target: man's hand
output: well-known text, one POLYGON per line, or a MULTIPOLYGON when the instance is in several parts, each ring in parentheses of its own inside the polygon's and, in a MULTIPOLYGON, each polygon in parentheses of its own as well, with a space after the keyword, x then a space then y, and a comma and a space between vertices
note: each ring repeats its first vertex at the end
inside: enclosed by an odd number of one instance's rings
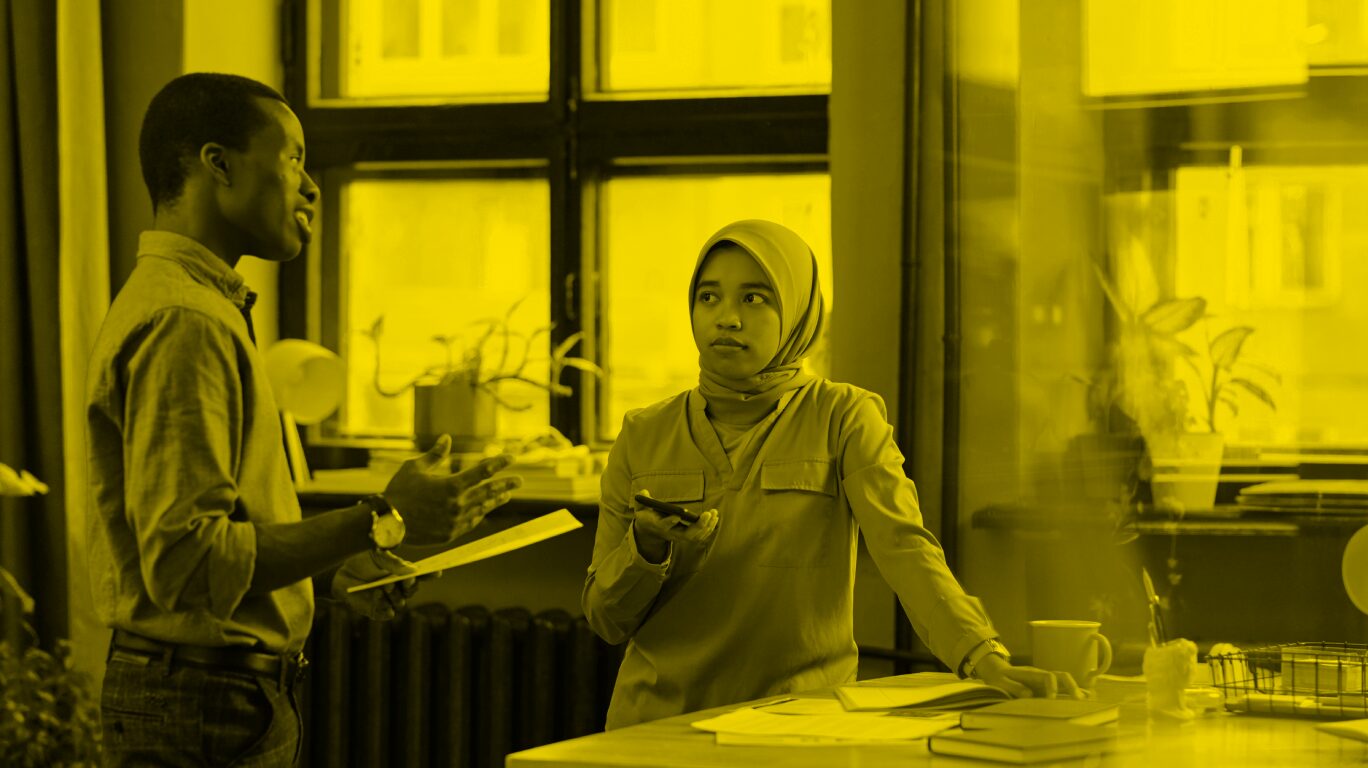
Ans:
POLYGON ((347 559, 339 568, 333 578, 331 586, 332 597, 344 603, 355 612, 375 621, 387 621, 393 619, 417 589, 416 579, 412 578, 367 590, 352 593, 347 591, 349 587, 371 582, 388 576, 413 572, 414 566, 391 552, 372 549, 347 559))
POLYGON ((449 473, 441 469, 449 453, 451 444, 450 437, 444 434, 428 452, 404 463, 390 481, 384 493, 385 498, 403 515, 407 530, 405 543, 421 545, 446 543, 476 527, 489 512, 510 500, 512 491, 521 486, 521 478, 516 476, 489 479, 511 464, 514 458, 506 454, 483 460, 476 466, 459 473, 449 473))
POLYGON ((1066 672, 1053 672, 1029 666, 1014 666, 999 654, 991 653, 979 661, 973 675, 988 683, 1004 690, 1016 698, 1038 697, 1043 698, 1082 698, 1083 694, 1070 674, 1066 672))
MULTIPOLYGON (((714 537, 719 519, 718 510, 712 509, 702 512, 696 522, 689 524, 674 515, 665 515, 649 508, 639 507, 633 501, 631 509, 634 515, 633 527, 638 552, 648 561, 658 563, 667 558, 669 541, 699 544, 707 544, 714 537)), ((649 495, 649 490, 643 490, 642 494, 649 495)))

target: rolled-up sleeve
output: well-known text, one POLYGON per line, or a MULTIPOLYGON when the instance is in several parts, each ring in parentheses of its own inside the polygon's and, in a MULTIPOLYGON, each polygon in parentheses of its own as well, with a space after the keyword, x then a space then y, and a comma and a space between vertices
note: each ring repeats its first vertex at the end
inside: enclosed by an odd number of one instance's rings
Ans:
POLYGON ((947 566, 940 543, 924 526, 914 483, 903 473, 903 458, 895 443, 882 400, 872 394, 862 399, 847 416, 843 425, 842 480, 847 499, 879 571, 900 600, 914 629, 934 654, 952 669, 957 669, 967 653, 985 639, 998 636, 978 599, 967 594, 947 566))
POLYGON ((662 564, 647 562, 636 549, 628 497, 631 487, 631 472, 626 457, 629 441, 626 419, 621 433, 611 449, 601 481, 601 499, 593 555, 582 593, 582 609, 591 628, 605 641, 614 644, 623 642, 633 635, 651 608, 669 574, 673 551, 662 564))
POLYGON ((140 334, 131 337, 125 351, 126 392, 124 422, 125 509, 128 523, 136 538, 144 587, 152 602, 165 611, 205 610, 222 620, 232 615, 246 594, 252 580, 256 554, 255 531, 250 523, 233 519, 238 500, 236 471, 241 459, 245 392, 239 372, 239 354, 231 332, 218 321, 192 309, 169 308, 154 315, 140 334))

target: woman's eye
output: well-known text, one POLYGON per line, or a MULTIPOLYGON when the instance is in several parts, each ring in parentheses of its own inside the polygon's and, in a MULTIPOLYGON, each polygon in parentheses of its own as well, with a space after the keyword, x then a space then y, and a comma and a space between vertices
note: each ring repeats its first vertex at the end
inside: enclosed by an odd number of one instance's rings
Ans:
POLYGON ((746 300, 748 303, 759 304, 763 304, 767 302, 767 298, 763 294, 755 293, 751 293, 746 295, 746 300))
POLYGON ((706 303, 710 303, 715 297, 714 293, 710 291, 701 291, 698 296, 698 301, 706 303))

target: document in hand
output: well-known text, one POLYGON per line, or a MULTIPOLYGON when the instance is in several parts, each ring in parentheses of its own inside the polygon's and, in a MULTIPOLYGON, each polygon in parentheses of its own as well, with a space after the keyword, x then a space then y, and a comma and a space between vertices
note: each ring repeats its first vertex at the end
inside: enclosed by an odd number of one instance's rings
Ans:
POLYGON ((928 741, 929 750, 935 754, 962 756, 1018 764, 1025 764, 1099 754, 1115 747, 1116 729, 1062 723, 972 731, 951 731, 932 736, 928 741))
POLYGON ((835 693, 847 710, 854 711, 878 710, 907 707, 923 709, 965 709, 1010 699, 1009 695, 1003 690, 979 681, 966 680, 932 685, 916 685, 905 687, 875 687, 852 685, 839 686, 835 693))
POLYGON ((1026 698, 1006 701, 960 714, 960 724, 965 730, 1005 727, 1023 726, 1053 722, 1064 722, 1082 725, 1102 725, 1118 721, 1120 708, 1118 704, 1088 700, 1058 698, 1052 699, 1026 698))
POLYGON ((519 549, 581 527, 581 523, 565 509, 561 509, 464 545, 440 553, 414 563, 416 570, 411 573, 388 577, 348 588, 348 593, 364 590, 464 565, 519 549))

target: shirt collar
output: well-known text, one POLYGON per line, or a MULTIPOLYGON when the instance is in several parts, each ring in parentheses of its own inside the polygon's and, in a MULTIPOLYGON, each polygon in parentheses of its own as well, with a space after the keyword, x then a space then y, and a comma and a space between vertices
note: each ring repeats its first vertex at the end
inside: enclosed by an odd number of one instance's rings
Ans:
POLYGON ((141 232, 139 243, 138 258, 153 257, 166 259, 182 266, 193 279, 202 284, 215 288, 240 309, 248 305, 249 298, 256 298, 246 285, 243 277, 206 247, 194 239, 172 232, 157 230, 141 232))

